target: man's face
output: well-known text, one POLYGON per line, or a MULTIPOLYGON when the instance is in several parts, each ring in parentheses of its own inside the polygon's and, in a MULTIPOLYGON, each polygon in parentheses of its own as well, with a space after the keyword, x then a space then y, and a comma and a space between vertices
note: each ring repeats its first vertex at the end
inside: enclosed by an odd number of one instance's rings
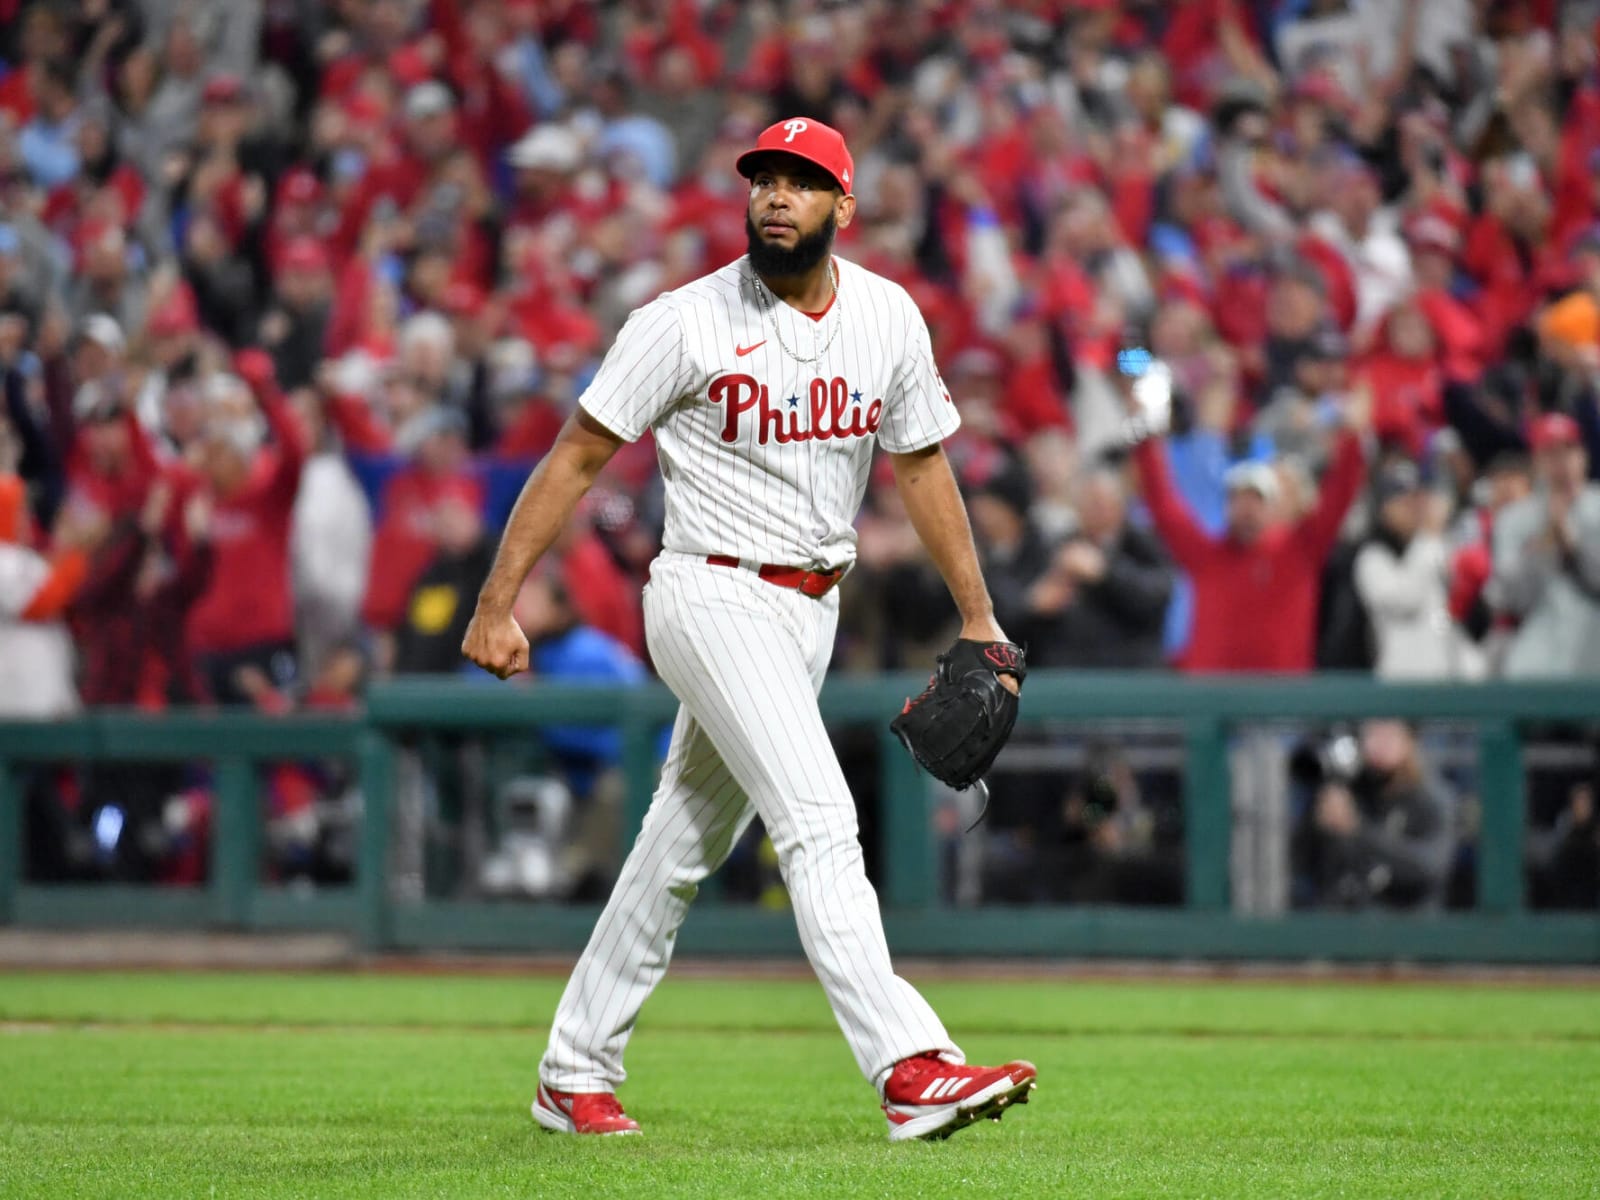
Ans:
POLYGON ((1588 457, 1583 445, 1563 443, 1547 447, 1539 451, 1535 461, 1541 479, 1549 490, 1573 494, 1582 488, 1587 478, 1588 457))
POLYGON ((1252 487, 1236 487, 1228 494, 1226 516, 1228 533, 1236 541, 1249 546, 1258 541, 1267 528, 1271 516, 1268 500, 1252 487))
POLYGON ((1079 516, 1084 534, 1097 541, 1114 537, 1120 530, 1123 524, 1125 508, 1120 490, 1112 478, 1093 474, 1086 480, 1078 497, 1079 516))
POLYGON ((87 456, 93 468, 103 473, 116 474, 131 457, 131 444, 129 431, 120 411, 107 411, 84 421, 81 426, 87 456))
POLYGON ((77 378, 81 381, 98 379, 109 371, 114 364, 114 358, 110 350, 98 342, 85 337, 80 343, 74 356, 74 365, 77 378))
POLYGON ((1380 509, 1380 519, 1383 526, 1402 539, 1408 540, 1416 534, 1422 523, 1425 497, 1421 489, 1394 496, 1384 501, 1380 509))
POLYGON ((751 175, 747 219, 747 237, 752 260, 760 273, 781 276, 801 275, 827 258, 836 228, 847 227, 855 212, 855 198, 841 194, 837 183, 825 171, 795 156, 775 153, 759 163, 751 175))
POLYGON ((1490 507, 1496 511, 1529 495, 1532 490, 1531 481, 1524 470, 1501 469, 1489 475, 1489 491, 1490 507))
POLYGON ((417 154, 428 163, 436 162, 446 157, 456 148, 456 124, 453 111, 446 111, 415 118, 409 121, 407 128, 411 145, 417 154))

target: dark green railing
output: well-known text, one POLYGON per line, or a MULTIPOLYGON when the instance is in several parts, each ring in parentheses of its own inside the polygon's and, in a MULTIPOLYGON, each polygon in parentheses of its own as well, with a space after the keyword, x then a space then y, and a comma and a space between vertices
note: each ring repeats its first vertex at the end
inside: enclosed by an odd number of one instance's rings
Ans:
MULTIPOLYGON (((829 723, 869 725, 880 736, 882 896, 892 946, 904 953, 1083 955, 1600 962, 1600 915, 1525 913, 1523 863, 1525 813, 1521 726, 1529 722, 1600 722, 1600 691, 1581 683, 1386 686, 1366 678, 1231 679, 1035 672, 1028 682, 1025 720, 1085 724, 1134 719, 1168 721, 1182 727, 1185 750, 1186 905, 1173 911, 1053 907, 963 910, 941 907, 926 784, 887 731, 887 718, 926 677, 835 678, 822 693, 829 723), (1265 721, 1352 719, 1369 715, 1468 722, 1478 729, 1481 808, 1476 912, 1429 915, 1298 913, 1270 919, 1244 919, 1227 911, 1230 828, 1228 742, 1234 726, 1265 721)), ((665 689, 509 688, 455 681, 405 680, 376 687, 363 717, 269 719, 246 715, 96 713, 64 724, 0 724, 0 921, 37 925, 142 924, 252 928, 326 927, 351 930, 370 948, 490 947, 566 951, 580 947, 597 913, 593 907, 504 902, 395 902, 387 880, 390 805, 399 740, 425 733, 508 734, 547 722, 615 721, 624 731, 628 840, 637 829, 654 786, 656 735, 677 707, 665 689), (29 885, 21 880, 20 766, 32 762, 166 759, 214 762, 217 794, 209 890, 29 885), (261 885, 257 763, 309 757, 346 758, 359 766, 364 809, 356 887, 298 898, 261 885)), ((707 953, 799 953, 788 914, 703 902, 685 928, 684 945, 707 953)))

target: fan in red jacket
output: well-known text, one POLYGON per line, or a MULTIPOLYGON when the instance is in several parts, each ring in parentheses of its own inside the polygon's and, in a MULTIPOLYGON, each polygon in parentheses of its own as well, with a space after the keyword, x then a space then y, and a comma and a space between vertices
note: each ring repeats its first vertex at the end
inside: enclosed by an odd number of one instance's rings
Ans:
POLYGON ((1164 447, 1151 438, 1134 452, 1145 497, 1157 530, 1171 552, 1193 579, 1195 607, 1192 636, 1180 666, 1187 671, 1305 672, 1312 669, 1320 578, 1343 519, 1365 476, 1362 441, 1353 427, 1342 432, 1313 512, 1291 525, 1273 520, 1278 481, 1272 468, 1260 462, 1237 463, 1227 474, 1226 528, 1220 536, 1205 532, 1173 485, 1164 447))
POLYGON ((263 448, 256 414, 217 410, 210 415, 204 436, 200 486, 212 501, 209 535, 212 557, 211 578, 188 615, 188 636, 214 698, 223 704, 249 701, 236 684, 241 670, 256 666, 281 686, 294 678, 294 624, 289 572, 289 542, 291 515, 306 454, 300 430, 275 383, 270 356, 252 348, 236 356, 236 372, 252 392, 274 444, 263 448))
POLYGON ((1443 424, 1442 392, 1443 374, 1440 365, 1440 347, 1429 318, 1415 297, 1392 308, 1379 329, 1372 348, 1356 366, 1355 379, 1369 389, 1373 398, 1373 429, 1382 443, 1399 447, 1413 460, 1423 455, 1428 436, 1443 424))
MULTIPOLYGON (((412 419, 421 423, 407 432, 416 439, 415 461, 388 479, 380 496, 367 591, 362 607, 362 620, 377 631, 393 631, 402 621, 410 591, 437 551, 435 512, 444 501, 455 500, 481 512, 484 500, 483 483, 473 470, 467 448, 465 421, 458 412, 439 406, 412 419)), ((354 431, 347 404, 329 408, 349 444, 354 431)))

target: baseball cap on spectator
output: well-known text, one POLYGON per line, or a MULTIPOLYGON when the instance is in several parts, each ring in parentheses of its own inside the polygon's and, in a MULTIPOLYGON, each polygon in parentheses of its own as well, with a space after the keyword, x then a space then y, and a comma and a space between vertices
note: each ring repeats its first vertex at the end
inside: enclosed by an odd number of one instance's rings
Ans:
POLYGON ((352 128, 365 130, 380 126, 384 123, 386 116, 385 104, 370 92, 354 92, 344 100, 341 106, 343 114, 347 122, 352 128))
POLYGON ((286 204, 312 204, 321 198, 322 186, 313 172, 303 167, 297 167, 286 172, 279 183, 278 194, 278 202, 280 206, 286 204))
POLYGON ((443 404, 433 404, 406 421, 397 432, 395 438, 395 448, 399 453, 407 455, 414 453, 425 442, 435 436, 452 434, 465 438, 468 433, 468 423, 466 417, 459 409, 443 404))
POLYGON ((1268 267, 1272 277, 1300 282, 1321 295, 1327 295, 1327 280, 1317 265, 1294 251, 1281 248, 1268 255, 1268 267))
POLYGON ((1315 331, 1309 341, 1306 352, 1306 357, 1320 361, 1342 361, 1350 356, 1350 344, 1343 332, 1333 325, 1324 325, 1315 331))
POLYGON ((1538 320, 1538 332, 1541 337, 1575 347, 1594 346, 1600 342, 1600 305, 1586 292, 1576 292, 1552 304, 1538 320))
POLYGON ((1291 91, 1291 99, 1304 100, 1330 109, 1343 110, 1349 108, 1349 97, 1335 76, 1326 70, 1316 70, 1307 73, 1296 81, 1291 91))
POLYGON ((323 244, 315 238, 307 236, 294 237, 285 245, 280 264, 280 270, 287 272, 312 272, 327 270, 329 263, 327 252, 323 244))
POLYGON ((776 122, 763 130, 753 148, 740 155, 736 162, 736 170, 747 179, 751 177, 761 157, 771 153, 787 153, 808 161, 826 171, 847 194, 851 191, 853 179, 853 160, 840 133, 822 122, 808 118, 791 118, 776 122))
POLYGON ((100 380, 89 380, 79 386, 73 397, 72 406, 73 417, 79 425, 99 423, 119 418, 123 411, 123 406, 117 395, 100 380))
POLYGON ((1431 250, 1446 254, 1454 258, 1459 252, 1461 245, 1460 233, 1449 221, 1436 213, 1424 212, 1406 222, 1403 231, 1405 237, 1413 253, 1431 250))
POLYGON ((124 334, 119 324, 113 317, 103 313, 95 313, 85 318, 80 331, 81 338, 93 342, 114 354, 122 354, 126 345, 124 334))
POLYGON ((455 98, 447 86, 433 79, 415 85, 407 91, 404 103, 404 115, 409 120, 418 120, 442 115, 455 111, 455 98))
POLYGON ((196 332, 200 326, 195 299, 187 286, 179 284, 150 315, 146 324, 146 335, 153 337, 170 337, 196 332))
POLYGON ((224 73, 213 76, 205 85, 202 92, 202 101, 207 104, 234 103, 244 99, 246 92, 246 87, 243 79, 231 73, 224 73))
POLYGON ((1027 517, 1032 500, 1032 488, 1025 470, 1015 467, 1006 467, 992 472, 976 482, 972 490, 975 495, 990 496, 1004 503, 1020 516, 1027 517))
POLYGON ((472 318, 481 314, 486 306, 487 298, 482 288, 469 281, 459 280, 448 284, 441 295, 441 306, 448 315, 456 317, 472 318))
POLYGON ((984 345, 971 345, 962 350, 952 359, 949 372, 952 377, 979 377, 994 378, 1002 376, 1004 372, 1004 363, 1000 354, 991 347, 984 345))
POLYGON ((578 169, 581 161, 581 147, 577 136, 564 126, 546 124, 533 129, 516 142, 507 153, 507 161, 514 169, 541 169, 569 173, 578 169))
POLYGON ((1414 463, 1403 459, 1386 464, 1377 477, 1375 490, 1377 500, 1380 505, 1398 497, 1415 493, 1422 489, 1422 480, 1420 472, 1414 463))
POLYGON ((395 50, 388 59, 388 74, 403 86, 411 87, 428 80, 432 74, 432 70, 420 47, 415 45, 405 45, 395 50))
POLYGON ((1253 491, 1269 502, 1277 498, 1279 487, 1276 473, 1269 464, 1258 461, 1244 461, 1229 467, 1224 476, 1225 489, 1230 495, 1239 491, 1253 491))
POLYGON ((1573 418, 1563 413, 1552 412, 1542 414, 1533 420, 1529 426, 1528 439, 1530 447, 1537 452, 1556 447, 1582 445, 1581 429, 1573 418))

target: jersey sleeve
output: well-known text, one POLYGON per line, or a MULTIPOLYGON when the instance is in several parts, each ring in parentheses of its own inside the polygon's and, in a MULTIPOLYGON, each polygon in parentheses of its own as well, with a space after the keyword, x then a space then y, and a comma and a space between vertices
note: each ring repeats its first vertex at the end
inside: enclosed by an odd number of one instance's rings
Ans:
POLYGON ((891 453, 908 453, 940 443, 958 428, 961 420, 936 367, 925 320, 907 299, 910 321, 904 350, 894 372, 877 436, 880 445, 891 453))
POLYGON ((580 398, 579 405, 594 419, 625 441, 635 441, 689 389, 689 362, 682 325, 676 308, 659 300, 635 310, 619 332, 593 379, 580 398))

